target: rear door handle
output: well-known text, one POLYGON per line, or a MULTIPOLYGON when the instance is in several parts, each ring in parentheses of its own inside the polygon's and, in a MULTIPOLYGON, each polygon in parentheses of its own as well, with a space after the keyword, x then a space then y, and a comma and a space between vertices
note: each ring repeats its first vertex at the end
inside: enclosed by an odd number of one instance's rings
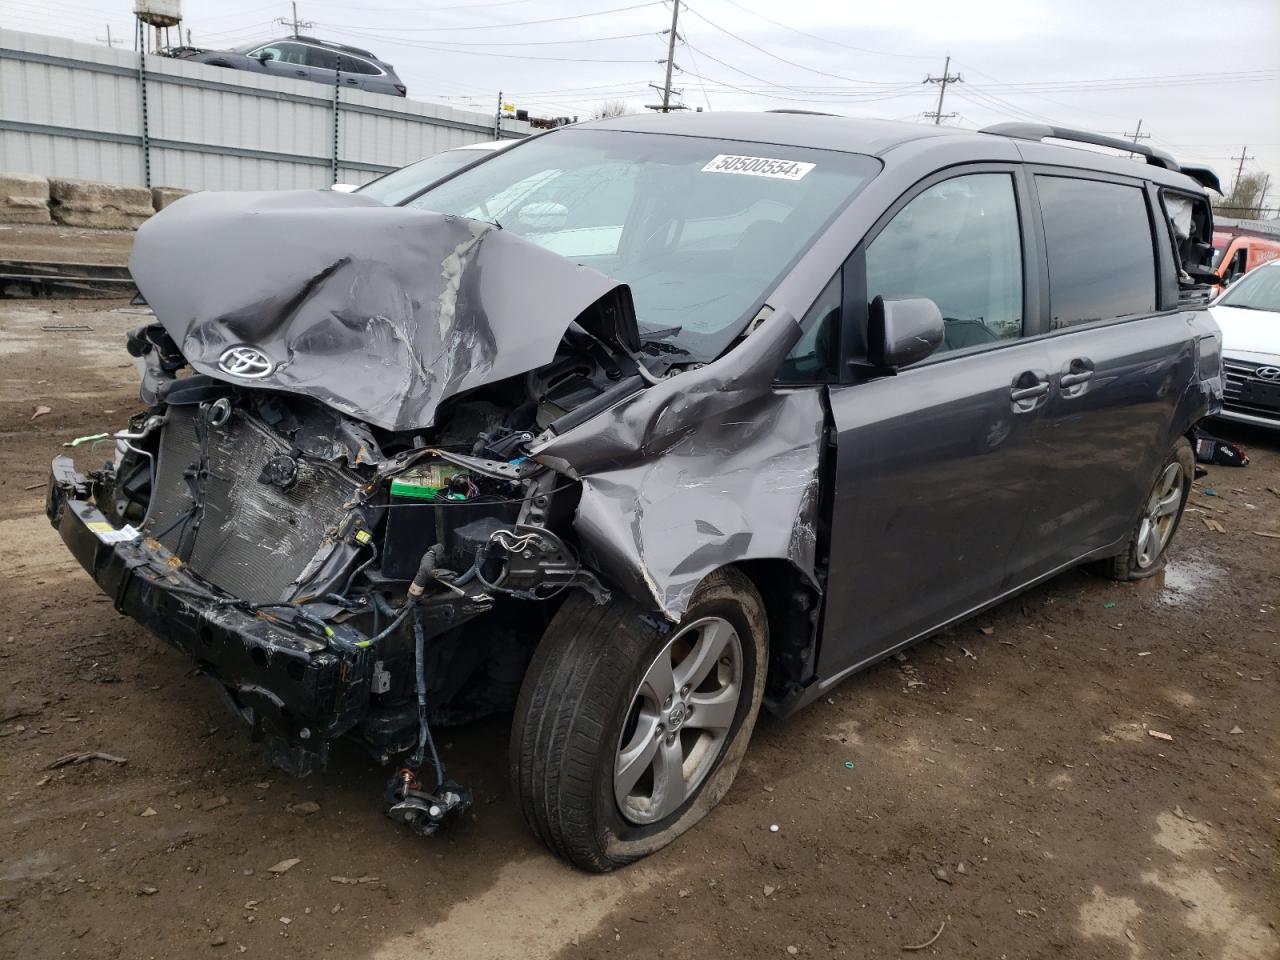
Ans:
POLYGON ((1010 391, 1011 405, 1014 412, 1019 413, 1031 412, 1045 403, 1050 389, 1050 381, 1046 372, 1041 370, 1030 370, 1022 372, 1013 382, 1010 391))
POLYGON ((1089 382, 1093 378, 1094 368, 1092 361, 1087 358, 1073 358, 1062 370, 1059 377, 1059 386, 1061 395, 1068 399, 1081 396, 1088 391, 1089 382))

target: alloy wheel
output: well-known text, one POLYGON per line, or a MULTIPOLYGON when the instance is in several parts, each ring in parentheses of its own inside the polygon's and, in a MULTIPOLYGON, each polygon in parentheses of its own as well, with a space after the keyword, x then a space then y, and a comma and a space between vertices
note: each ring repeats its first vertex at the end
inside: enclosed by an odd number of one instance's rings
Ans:
POLYGON ((674 813, 713 770, 733 726, 743 688, 743 657, 741 641, 735 628, 724 618, 704 617, 682 627, 653 660, 632 697, 617 748, 614 769, 614 793, 620 812, 629 822, 651 824, 674 813))
POLYGON ((1185 478, 1181 465, 1176 461, 1167 465, 1154 487, 1141 518, 1135 544, 1135 557, 1139 569, 1149 569, 1158 561, 1173 532, 1184 490, 1185 478))

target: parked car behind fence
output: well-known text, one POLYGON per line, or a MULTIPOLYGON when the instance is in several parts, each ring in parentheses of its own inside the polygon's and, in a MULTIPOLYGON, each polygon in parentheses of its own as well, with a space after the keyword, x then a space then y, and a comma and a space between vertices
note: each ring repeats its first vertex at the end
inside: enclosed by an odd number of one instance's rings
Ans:
POLYGON ((404 97, 408 92, 391 65, 380 60, 367 50, 314 38, 297 35, 271 41, 246 44, 225 50, 214 50, 192 47, 174 48, 168 55, 180 59, 255 73, 321 83, 404 97))

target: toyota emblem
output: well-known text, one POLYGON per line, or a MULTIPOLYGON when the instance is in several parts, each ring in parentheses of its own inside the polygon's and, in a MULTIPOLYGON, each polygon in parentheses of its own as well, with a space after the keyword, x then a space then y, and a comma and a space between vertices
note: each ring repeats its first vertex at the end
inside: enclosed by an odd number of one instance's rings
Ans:
POLYGON ((218 368, 230 376, 247 379, 255 379, 268 376, 274 371, 275 365, 268 356, 256 348, 245 346, 236 346, 225 351, 218 360, 218 368))
POLYGON ((1280 381, 1280 366, 1263 366, 1257 368, 1254 372, 1255 378, 1268 382, 1275 382, 1280 381))

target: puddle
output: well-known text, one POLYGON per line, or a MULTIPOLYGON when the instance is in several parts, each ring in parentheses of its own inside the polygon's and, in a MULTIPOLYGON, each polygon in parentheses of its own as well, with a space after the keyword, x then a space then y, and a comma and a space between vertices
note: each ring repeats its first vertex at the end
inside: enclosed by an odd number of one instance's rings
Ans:
POLYGON ((1178 606, 1204 599, 1216 583, 1226 576, 1225 569, 1211 562, 1198 557, 1184 557, 1168 560, 1163 573, 1163 587, 1158 595, 1159 602, 1167 605, 1178 606))

